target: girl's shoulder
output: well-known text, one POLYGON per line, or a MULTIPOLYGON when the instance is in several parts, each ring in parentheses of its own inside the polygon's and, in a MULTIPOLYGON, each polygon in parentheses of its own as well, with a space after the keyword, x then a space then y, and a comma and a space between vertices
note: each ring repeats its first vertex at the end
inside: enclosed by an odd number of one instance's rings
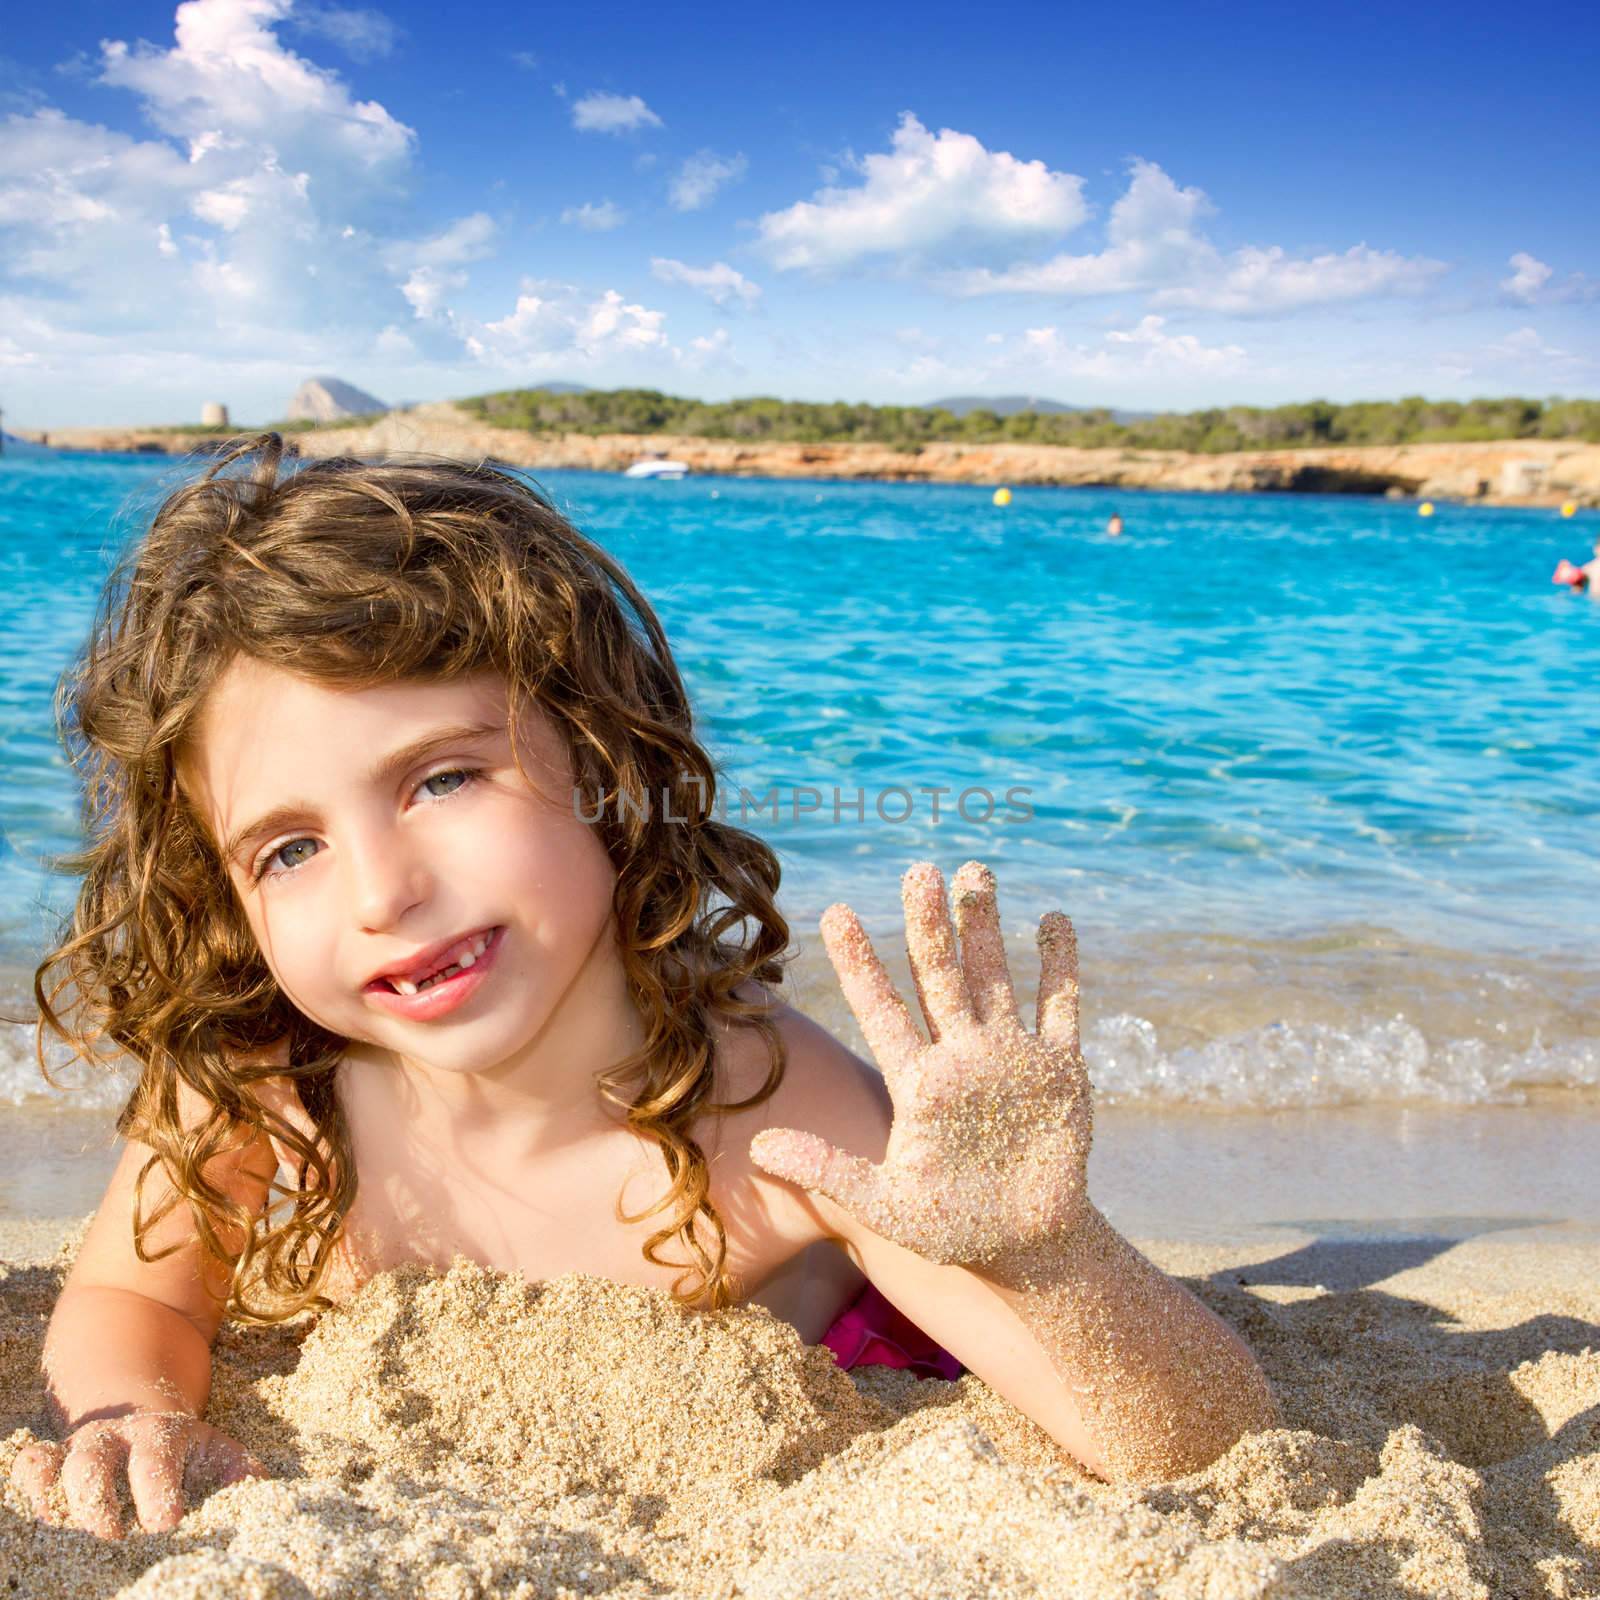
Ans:
MULTIPOLYGON (((837 1040, 826 1028, 767 985, 751 978, 734 990, 736 998, 763 1008, 764 1015, 774 1026, 784 1046, 785 1071, 769 1103, 810 1110, 812 1100, 825 1100, 841 1093, 853 1110, 860 1110, 863 1095, 887 1108, 888 1100, 880 1073, 837 1040)), ((758 1086, 767 1069, 768 1053, 761 1035, 753 1026, 740 1026, 734 1019, 718 1018, 719 1048, 734 1065, 729 1078, 755 1076, 755 1083, 743 1082, 744 1094, 758 1086)))
MULTIPOLYGON (((803 1245, 839 1236, 828 1214, 830 1203, 756 1167, 748 1152, 749 1141, 766 1128, 784 1128, 811 1133, 844 1152, 878 1163, 885 1155, 892 1116, 891 1103, 880 1071, 850 1050, 825 1027, 767 987, 752 980, 737 991, 739 998, 763 1002, 784 1044, 786 1064, 781 1082, 766 1100, 732 1116, 720 1145, 744 1179, 772 1210, 774 1222, 803 1245)), ((731 1100, 759 1089, 767 1063, 764 1043, 754 1029, 743 1029, 747 1042, 733 1052, 732 1082, 718 1097, 731 1100)))
MULTIPOLYGON (((311 1144, 317 1143, 319 1136, 317 1128, 302 1101, 294 1078, 285 1071, 255 1080, 249 1085, 249 1094, 267 1115, 266 1137, 279 1164, 292 1170, 300 1164, 297 1154, 286 1141, 283 1130, 284 1124, 311 1144)), ((285 1040, 248 1059, 251 1066, 269 1065, 287 1068, 288 1062, 288 1046, 285 1040)))

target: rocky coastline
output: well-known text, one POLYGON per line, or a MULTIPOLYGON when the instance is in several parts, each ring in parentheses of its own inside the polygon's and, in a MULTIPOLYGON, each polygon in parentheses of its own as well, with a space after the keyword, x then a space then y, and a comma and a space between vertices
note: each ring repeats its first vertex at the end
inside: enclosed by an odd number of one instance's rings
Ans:
MULTIPOLYGON (((521 468, 620 471, 641 458, 663 456, 685 462, 695 475, 1240 492, 1360 493, 1522 506, 1600 505, 1600 445, 1580 441, 1530 440, 1268 450, 1215 454, 1129 449, 1081 449, 1046 445, 945 443, 905 446, 853 443, 766 442, 659 435, 537 434, 487 425, 450 402, 433 402, 389 413, 369 425, 317 427, 288 436, 302 456, 411 454, 475 460, 490 457, 521 468)), ((214 432, 116 428, 68 428, 18 435, 68 450, 174 454, 215 451, 225 441, 214 432)))

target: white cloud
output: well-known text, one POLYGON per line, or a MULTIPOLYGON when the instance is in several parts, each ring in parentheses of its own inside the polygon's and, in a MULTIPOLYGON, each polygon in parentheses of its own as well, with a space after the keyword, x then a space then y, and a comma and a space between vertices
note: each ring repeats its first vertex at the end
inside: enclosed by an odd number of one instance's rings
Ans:
POLYGON ((1193 231, 1196 220, 1214 209, 1198 188, 1179 188, 1157 164, 1136 160, 1128 189, 1113 205, 1106 229, 1107 246, 1102 252, 1080 255, 1062 254, 1042 263, 1017 265, 1003 272, 980 269, 950 277, 946 285, 961 294, 1016 293, 1059 295, 1109 295, 1151 288, 1163 281, 1188 274, 1215 252, 1193 231))
POLYGON ((1134 346, 1145 366, 1160 364, 1211 371, 1236 370, 1245 356, 1244 348, 1236 345, 1204 346, 1194 334, 1167 334, 1165 319, 1150 313, 1130 330, 1109 330, 1104 337, 1108 346, 1134 346))
POLYGON ((1111 209, 1104 250, 1080 255, 1063 253, 1043 262, 1018 264, 1002 272, 983 269, 947 276, 944 286, 961 295, 1016 294, 1081 297, 1148 292, 1156 305, 1195 308, 1238 315, 1269 314, 1377 296, 1416 293, 1429 287, 1447 267, 1441 261, 1405 257, 1359 244, 1344 252, 1296 258, 1279 246, 1248 246, 1224 255, 1198 228, 1199 219, 1214 212, 1214 206, 1199 188, 1180 188, 1160 166, 1135 159, 1128 188, 1111 209))
POLYGON ((419 361, 467 360, 448 315, 450 296, 466 284, 465 265, 493 252, 496 224, 483 212, 451 221, 424 238, 406 238, 393 227, 412 178, 413 132, 380 105, 357 96, 340 76, 286 48, 287 0, 189 0, 178 8, 170 46, 105 41, 99 51, 100 86, 131 94, 130 116, 158 129, 153 137, 132 137, 46 109, 0 119, 0 295, 5 333, 39 359, 33 405, 87 421, 85 396, 98 396, 107 421, 125 408, 147 418, 177 397, 187 415, 197 393, 231 395, 238 413, 251 393, 270 416, 305 370, 362 364, 385 328, 411 323, 408 343, 419 361))
POLYGON ((457 265, 483 258, 491 254, 497 231, 495 221, 487 213, 477 212, 459 219, 437 234, 400 247, 404 256, 419 264, 431 266, 457 265))
POLYGON ((646 126, 662 126, 662 120, 638 95, 624 96, 607 92, 591 92, 572 104, 572 119, 574 127, 580 131, 593 131, 609 133, 622 133, 646 126))
POLYGON ((710 368, 720 368, 738 371, 744 370, 734 353, 731 337, 726 328, 718 328, 708 335, 692 338, 679 363, 685 371, 700 372, 710 368))
POLYGON ((457 220, 441 231, 418 240, 396 240, 384 246, 381 255, 397 278, 404 274, 399 290, 418 318, 437 318, 444 312, 449 295, 467 286, 469 277, 464 265, 491 255, 497 231, 493 218, 480 211, 457 220))
POLYGON ((139 93, 147 116, 160 131, 182 139, 203 140, 221 130, 247 143, 270 146, 284 170, 319 168, 325 182, 390 172, 409 161, 416 135, 375 102, 355 100, 336 73, 314 65, 285 48, 269 26, 290 14, 290 0, 188 0, 176 9, 176 45, 170 50, 112 40, 102 42, 102 82, 139 93))
POLYGON ((448 294, 465 287, 469 276, 463 271, 443 271, 430 265, 418 265, 408 276, 400 288, 418 318, 431 318, 439 316, 446 308, 448 294))
POLYGON ((36 367, 41 359, 37 353, 24 347, 8 335, 0 335, 0 368, 36 367))
POLYGON ((1141 375, 1232 375, 1244 370, 1247 352, 1239 345, 1206 346, 1195 335, 1167 333, 1165 319, 1151 313, 1132 328, 1107 330, 1098 345, 1075 344, 1052 325, 1025 330, 1020 343, 1002 358, 1002 366, 1083 378, 1122 380, 1141 375))
POLYGON ((1534 303, 1553 275, 1553 268, 1525 252, 1517 252, 1510 257, 1509 263, 1514 270, 1512 276, 1501 281, 1500 288, 1511 298, 1527 303, 1534 303))
POLYGON ((1238 342, 1207 342, 1191 333, 1175 331, 1161 315, 1151 313, 1128 324, 1092 333, 1048 323, 1015 332, 929 337, 915 327, 882 334, 857 359, 879 389, 893 391, 918 404, 939 393, 1042 393, 1082 403, 1168 407, 1185 402, 1198 405, 1213 402, 1222 383, 1232 392, 1241 380, 1259 380, 1264 370, 1238 342))
POLYGON ((1550 344, 1533 326, 1523 326, 1474 348, 1445 351, 1433 357, 1435 369, 1454 380, 1472 380, 1478 384, 1501 386, 1501 390, 1550 393, 1563 384, 1593 380, 1600 372, 1600 363, 1590 354, 1550 344))
POLYGON ((389 18, 376 10, 361 8, 324 7, 297 3, 290 17, 292 24, 301 31, 327 38, 339 46, 354 59, 364 62, 388 56, 392 53, 401 34, 399 27, 389 18))
POLYGON ((579 206, 564 208, 560 217, 562 223, 576 226, 585 231, 596 232, 612 231, 626 222, 626 213, 609 199, 598 202, 586 202, 579 206))
POLYGON ((1242 315, 1271 313, 1382 296, 1417 294, 1429 287, 1447 268, 1445 262, 1375 250, 1362 243, 1342 253, 1295 258, 1279 247, 1244 247, 1225 258, 1221 271, 1206 281, 1160 289, 1155 296, 1156 304, 1189 307, 1242 315))
POLYGON ((382 329, 372 341, 373 354, 391 360, 414 361, 418 354, 417 346, 408 334, 394 324, 382 329))
POLYGON ((742 153, 725 159, 706 149, 685 160, 669 187, 669 197, 673 206, 680 211, 692 211, 704 208, 725 184, 743 176, 749 164, 742 153))
POLYGON ((310 175, 306 172, 288 173, 281 170, 269 153, 259 169, 197 194, 191 200, 190 209, 197 218, 228 233, 234 233, 255 218, 278 218, 305 210, 309 192, 310 175))
POLYGON ((680 284, 700 291, 720 307, 735 301, 746 307, 753 306, 761 297, 761 289, 734 268, 723 262, 716 262, 705 268, 696 268, 676 259, 656 257, 651 259, 654 277, 663 282, 680 284))
POLYGON ((613 288, 597 294, 570 283, 528 278, 522 281, 513 310, 503 318, 482 322, 448 309, 441 316, 480 367, 539 374, 580 372, 602 380, 636 381, 641 366, 679 374, 717 367, 741 372, 727 329, 718 329, 678 346, 668 337, 666 313, 629 299, 613 288))
POLYGON ((1573 273, 1560 283, 1555 281, 1554 269, 1526 252, 1518 252, 1509 257, 1509 265, 1514 269, 1511 276, 1501 281, 1500 288, 1507 299, 1526 305, 1545 304, 1592 300, 1600 297, 1600 280, 1591 280, 1581 273, 1573 273))
POLYGON ((626 301, 618 291, 610 290, 589 300, 575 286, 525 279, 512 312, 499 320, 473 325, 467 333, 466 345, 477 360, 494 365, 593 367, 620 356, 648 353, 670 356, 673 352, 664 330, 665 313, 626 301))
POLYGON ((1535 329, 1526 326, 1485 347, 1487 353, 1499 357, 1515 359, 1523 359, 1531 357, 1544 358, 1571 359, 1570 352, 1548 345, 1535 329))
POLYGON ((867 156, 856 165, 863 181, 856 188, 824 187, 812 199, 763 216, 758 223, 761 246, 779 270, 841 268, 875 255, 928 253, 956 241, 983 244, 1064 233, 1085 218, 1081 177, 1049 170, 1041 160, 1023 161, 1008 153, 989 150, 974 136, 944 128, 934 135, 907 111, 893 135, 891 151, 867 156))
POLYGON ((114 232, 137 220, 152 227, 173 208, 186 209, 190 195, 204 186, 182 156, 165 143, 135 140, 122 134, 69 119, 56 108, 44 108, 30 115, 12 114, 6 120, 0 142, 0 223, 14 230, 2 241, 13 268, 34 251, 39 251, 40 277, 67 270, 71 244, 88 227, 112 223, 114 232))

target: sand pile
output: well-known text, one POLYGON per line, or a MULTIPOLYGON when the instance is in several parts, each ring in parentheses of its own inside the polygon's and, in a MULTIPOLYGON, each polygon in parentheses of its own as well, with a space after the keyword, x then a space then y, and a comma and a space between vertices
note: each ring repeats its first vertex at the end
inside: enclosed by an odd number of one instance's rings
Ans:
MULTIPOLYGON (((1244 1441, 1205 1472, 1160 1488, 1116 1489, 1089 1481, 1027 1420, 970 1375, 954 1385, 874 1368, 847 1375, 764 1311, 687 1314, 662 1294, 573 1275, 538 1286, 461 1263, 449 1273, 388 1273, 321 1320, 278 1330, 224 1330, 211 1420, 249 1445, 279 1476, 217 1492, 170 1534, 110 1543, 31 1521, 10 1489, 0 1510, 0 1593, 25 1597, 333 1597, 751 1596, 766 1600, 1037 1595, 1082 1597, 1502 1597, 1600 1595, 1600 1270, 1595 1249, 1478 1243, 1447 1253, 1325 1245, 1262 1261, 1261 1247, 1152 1249, 1252 1339, 1277 1387, 1288 1426, 1244 1441)), ((12 1265, 0 1282, 0 1471, 39 1423, 38 1342, 65 1260, 12 1265)))

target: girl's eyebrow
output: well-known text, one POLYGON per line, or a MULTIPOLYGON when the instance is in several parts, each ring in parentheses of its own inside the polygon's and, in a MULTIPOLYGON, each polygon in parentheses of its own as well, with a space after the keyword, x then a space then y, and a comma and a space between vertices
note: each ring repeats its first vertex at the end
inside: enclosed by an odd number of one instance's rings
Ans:
MULTIPOLYGON (((443 747, 505 733, 504 724, 475 722, 443 726, 385 755, 368 772, 368 782, 379 785, 390 781, 402 771, 443 747)), ((226 837, 223 847, 224 859, 231 862, 253 841, 317 811, 310 801, 293 800, 281 804, 226 837)))

